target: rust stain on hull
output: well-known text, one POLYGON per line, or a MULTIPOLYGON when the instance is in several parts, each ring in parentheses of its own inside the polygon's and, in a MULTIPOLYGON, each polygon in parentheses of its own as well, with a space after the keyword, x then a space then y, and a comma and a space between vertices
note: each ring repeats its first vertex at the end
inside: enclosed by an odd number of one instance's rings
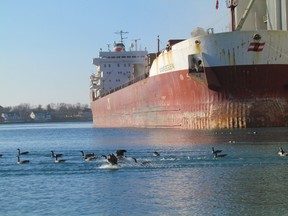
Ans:
MULTIPOLYGON (((242 73, 237 73, 233 70, 224 70, 216 71, 218 85, 221 85, 221 89, 213 90, 208 88, 209 84, 205 77, 205 73, 201 74, 189 75, 187 70, 172 72, 148 78, 97 100, 91 103, 95 127, 170 127, 195 129, 241 128, 264 127, 277 127, 288 126, 288 92, 287 88, 288 80, 288 76, 281 66, 273 68, 274 72, 273 82, 268 82, 271 77, 270 73, 263 67, 261 71, 256 71, 252 76, 245 71, 251 71, 250 67, 242 73), (264 83, 257 80, 253 80, 253 76, 264 79, 264 83)), ((207 73, 215 72, 215 68, 211 68, 207 73)))

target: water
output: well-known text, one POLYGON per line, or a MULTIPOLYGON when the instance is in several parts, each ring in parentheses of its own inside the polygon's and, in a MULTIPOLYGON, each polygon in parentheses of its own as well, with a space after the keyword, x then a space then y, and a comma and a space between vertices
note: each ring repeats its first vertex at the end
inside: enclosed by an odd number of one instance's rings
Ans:
POLYGON ((0 153, 4 155, 0 159, 0 215, 67 215, 71 216, 86 215, 287 215, 287 209, 288 203, 286 194, 288 183, 288 157, 281 157, 277 154, 279 146, 288 151, 288 128, 276 128, 206 131, 200 131, 165 129, 96 129, 91 127, 91 123, 52 123, 43 124, 0 125, 0 153), (122 160, 118 166, 109 166, 101 155, 110 154, 117 149, 127 149, 126 158, 122 160), (24 151, 29 151, 28 155, 21 156, 21 160, 30 160, 29 164, 16 165, 17 147, 24 151), (86 152, 94 152, 98 157, 95 161, 85 162, 81 157, 80 149, 86 152), (50 155, 51 150, 64 154, 65 163, 55 164, 50 155), (223 150, 222 154, 228 154, 223 158, 214 158, 210 151, 212 147, 223 150), (161 156, 155 157, 151 154, 157 150, 161 156), (136 163, 131 157, 138 159, 136 163))

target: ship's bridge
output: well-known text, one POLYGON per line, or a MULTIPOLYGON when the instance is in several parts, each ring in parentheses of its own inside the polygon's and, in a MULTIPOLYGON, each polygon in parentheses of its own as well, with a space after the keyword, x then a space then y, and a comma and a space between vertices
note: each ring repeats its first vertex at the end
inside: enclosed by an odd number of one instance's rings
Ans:
POLYGON ((125 62, 130 63, 141 62, 141 63, 145 62, 145 59, 148 53, 147 51, 120 51, 122 52, 117 51, 113 52, 109 51, 103 52, 104 51, 100 52, 99 53, 99 57, 93 59, 93 63, 94 65, 98 65, 102 63, 112 63, 112 61, 115 62, 120 62, 124 63, 125 62))
POLYGON ((93 59, 93 63, 96 67, 96 73, 91 82, 92 98, 94 100, 105 95, 113 92, 127 86, 144 78, 147 76, 146 71, 146 57, 148 53, 147 51, 125 51, 125 47, 123 43, 119 43, 114 47, 114 51, 99 52, 99 57, 93 59))

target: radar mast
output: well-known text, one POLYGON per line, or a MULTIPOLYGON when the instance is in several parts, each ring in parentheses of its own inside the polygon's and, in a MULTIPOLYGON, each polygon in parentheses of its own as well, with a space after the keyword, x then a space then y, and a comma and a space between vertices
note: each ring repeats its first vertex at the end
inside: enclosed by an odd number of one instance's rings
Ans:
POLYGON ((115 34, 120 34, 120 38, 121 38, 120 42, 123 43, 123 39, 127 39, 127 37, 124 38, 123 36, 124 34, 128 34, 130 32, 125 32, 121 30, 119 32, 115 32, 115 34))

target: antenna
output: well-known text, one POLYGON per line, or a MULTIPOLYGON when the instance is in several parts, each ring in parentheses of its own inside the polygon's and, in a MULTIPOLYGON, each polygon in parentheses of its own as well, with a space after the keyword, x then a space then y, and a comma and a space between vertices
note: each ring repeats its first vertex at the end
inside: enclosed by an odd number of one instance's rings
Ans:
POLYGON ((160 43, 159 34, 157 37, 157 47, 158 45, 157 49, 157 53, 161 52, 160 51, 160 43))
POLYGON ((121 40, 120 42, 123 43, 123 39, 128 39, 126 38, 128 37, 124 38, 123 35, 123 34, 127 34, 130 32, 125 32, 121 30, 119 32, 115 32, 115 34, 120 34, 121 40))
MULTIPOLYGON (((137 41, 142 39, 138 38, 138 39, 134 39, 135 45, 135 51, 137 51, 137 41)), ((132 41, 133 41, 133 40, 132 39, 132 41)))

